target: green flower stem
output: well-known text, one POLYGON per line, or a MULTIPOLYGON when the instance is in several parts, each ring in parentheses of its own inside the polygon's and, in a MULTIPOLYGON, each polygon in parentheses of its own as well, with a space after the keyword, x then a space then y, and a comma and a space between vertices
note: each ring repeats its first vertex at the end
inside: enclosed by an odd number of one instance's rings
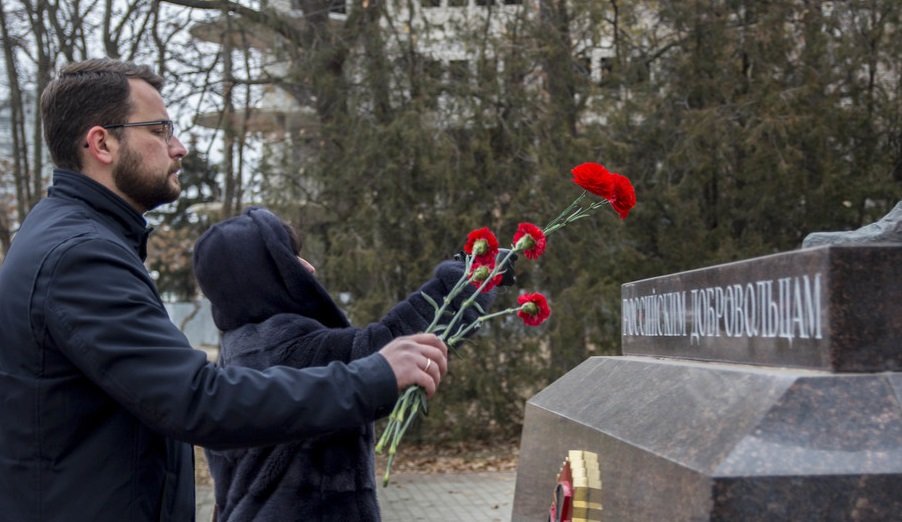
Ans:
POLYGON ((417 416, 419 408, 425 403, 425 393, 420 387, 411 387, 416 392, 409 395, 405 394, 405 397, 412 399, 412 402, 409 416, 401 424, 399 421, 397 429, 392 437, 387 460, 385 473, 383 477, 383 487, 387 486, 390 480, 391 467, 397 451, 398 445, 412 422, 417 416))
POLYGON ((409 391, 416 387, 410 387, 396 402, 394 407, 391 413, 385 430, 376 446, 375 451, 381 454, 386 444, 391 442, 398 425, 400 423, 408 406, 408 401, 409 391))
MULTIPOLYGON (((480 285, 474 293, 461 304, 461 306, 440 336, 443 341, 452 346, 448 341, 450 333, 462 318, 465 310, 471 306, 493 278, 500 273, 499 268, 505 266, 510 257, 522 250, 515 247, 510 249, 500 262, 496 263, 489 275, 480 285)), ((469 270, 466 270, 462 279, 466 280, 469 270)), ((468 255, 468 265, 471 265, 472 261, 468 255)))
POLYGON ((390 480, 391 465, 393 461, 394 457, 393 455, 387 459, 386 468, 385 472, 383 476, 383 487, 387 486, 390 480))
POLYGON ((520 306, 506 309, 505 310, 486 315, 479 318, 468 326, 462 328, 447 341, 445 342, 450 346, 452 346, 459 342, 472 330, 480 324, 493 318, 518 312, 521 308, 520 306))
POLYGON ((392 442, 392 445, 390 449, 390 454, 395 454, 401 439, 417 415, 421 402, 420 400, 415 400, 412 405, 411 412, 410 414, 401 426, 396 436, 392 442))
POLYGON ((388 423, 375 449, 377 453, 381 454, 384 449, 386 444, 390 444, 399 428, 400 424, 405 420, 405 414, 410 408, 410 403, 415 400, 418 389, 422 394, 422 389, 417 386, 411 386, 406 389, 402 395, 396 402, 394 407, 389 417, 388 423))
POLYGON ((610 204, 609 200, 603 199, 594 202, 587 207, 582 207, 580 202, 588 196, 588 191, 583 191, 570 205, 555 218, 544 227, 543 233, 547 236, 568 225, 578 220, 589 216, 595 213, 600 207, 610 204))
MULTIPOLYGON (((387 425, 374 450, 381 455, 388 446, 388 454, 385 473, 383 477, 383 485, 387 486, 390 480, 391 467, 399 444, 404 435, 421 410, 425 413, 429 406, 423 389, 417 386, 410 386, 397 401, 389 417, 387 425)), ((456 335, 450 336, 450 333, 463 316, 463 312, 473 304, 478 296, 499 272, 499 267, 505 266, 510 257, 520 250, 514 248, 494 267, 487 279, 483 281, 472 295, 463 302, 439 337, 452 349, 468 333, 479 324, 493 318, 518 311, 519 307, 489 314, 479 318, 471 324, 461 328, 456 335)), ((430 334, 437 328, 449 305, 470 283, 468 277, 475 256, 467 255, 464 273, 444 299, 440 308, 436 310, 433 321, 425 331, 430 334)))
MULTIPOLYGON (((603 199, 592 203, 587 207, 580 207, 565 217, 566 211, 556 218, 543 229, 543 233, 547 236, 560 229, 580 219, 591 216, 600 208, 611 203, 607 200, 603 199)), ((572 208, 585 194, 585 191, 580 197, 575 200, 568 209, 572 208)))
POLYGON ((583 199, 587 196, 588 192, 584 190, 578 197, 555 218, 544 227, 543 232, 546 236, 551 232, 547 232, 554 227, 555 230, 562 227, 556 226, 572 212, 574 208, 577 208, 583 199))
POLYGON ((468 283, 467 277, 472 266, 473 260, 473 256, 467 254, 465 264, 463 276, 455 283, 455 285, 449 293, 443 300, 442 306, 436 311, 432 322, 425 331, 427 333, 432 333, 437 326, 439 326, 439 322, 444 315, 448 307, 461 291, 465 288, 468 283))

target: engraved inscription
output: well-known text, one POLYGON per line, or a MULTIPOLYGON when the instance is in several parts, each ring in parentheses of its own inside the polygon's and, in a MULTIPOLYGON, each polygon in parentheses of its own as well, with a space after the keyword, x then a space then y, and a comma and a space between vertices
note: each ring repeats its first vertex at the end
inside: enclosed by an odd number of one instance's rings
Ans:
POLYGON ((822 274, 813 274, 659 293, 653 288, 650 294, 622 299, 622 336, 666 337, 673 336, 690 338, 690 344, 699 344, 702 338, 714 337, 783 338, 791 341, 795 339, 823 339, 822 308, 822 274))

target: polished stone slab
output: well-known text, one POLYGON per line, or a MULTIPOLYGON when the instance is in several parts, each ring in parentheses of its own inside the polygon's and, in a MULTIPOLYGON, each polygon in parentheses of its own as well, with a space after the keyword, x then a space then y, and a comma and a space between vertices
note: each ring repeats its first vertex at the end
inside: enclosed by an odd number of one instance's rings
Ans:
POLYGON ((819 369, 840 372, 902 371, 902 245, 873 244, 869 245, 837 245, 798 250, 633 282, 622 285, 622 350, 625 355, 648 355, 701 360, 819 369))
POLYGON ((597 455, 602 520, 658 521, 667 520, 888 520, 902 512, 902 373, 851 373, 626 356, 590 358, 531 399, 526 406, 512 520, 546 520, 563 459, 576 450, 597 455))

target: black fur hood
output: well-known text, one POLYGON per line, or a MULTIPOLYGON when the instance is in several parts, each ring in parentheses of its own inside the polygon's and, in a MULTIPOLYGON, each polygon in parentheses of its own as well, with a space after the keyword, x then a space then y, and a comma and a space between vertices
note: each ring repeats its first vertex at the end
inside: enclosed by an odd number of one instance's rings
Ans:
POLYGON ((292 248, 292 240, 286 224, 271 212, 263 208, 251 207, 238 216, 228 219, 213 226, 197 240, 193 256, 195 275, 203 292, 213 302, 212 314, 216 325, 222 331, 228 331, 249 323, 259 323, 278 313, 295 313, 315 320, 328 327, 338 328, 350 326, 347 319, 315 277, 302 267, 292 248))

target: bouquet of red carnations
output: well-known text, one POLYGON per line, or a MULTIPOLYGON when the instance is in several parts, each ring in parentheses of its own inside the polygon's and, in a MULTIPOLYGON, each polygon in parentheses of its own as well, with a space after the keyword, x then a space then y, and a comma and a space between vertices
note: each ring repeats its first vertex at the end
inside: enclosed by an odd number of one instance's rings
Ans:
MULTIPOLYGON (((424 297, 435 309, 434 319, 425 332, 434 333, 444 341, 449 348, 455 348, 471 331, 490 319, 514 313, 528 326, 539 326, 550 316, 551 312, 546 296, 538 292, 523 293, 518 297, 517 306, 489 314, 480 307, 475 297, 481 292, 488 292, 500 283, 504 275, 503 270, 512 256, 521 253, 529 260, 537 260, 545 251, 548 236, 578 220, 592 215, 600 208, 608 204, 624 220, 636 202, 635 190, 627 177, 610 171, 598 163, 584 163, 571 169, 572 181, 584 190, 569 206, 543 228, 527 222, 519 224, 511 242, 511 249, 499 258, 499 243, 494 234, 486 227, 471 231, 464 245, 465 261, 464 274, 440 304, 424 293, 424 297), (479 289, 465 300, 453 316, 447 312, 448 306, 469 284, 479 289), (462 324, 463 311, 474 306, 479 312, 479 317, 468 325, 462 324), (589 193, 602 197, 599 201, 589 199, 589 193)), ((389 417, 388 423, 376 446, 376 452, 381 454, 388 446, 388 456, 384 478, 384 486, 389 483, 391 467, 401 439, 415 418, 428 410, 425 391, 417 386, 412 386, 402 393, 389 417)))

